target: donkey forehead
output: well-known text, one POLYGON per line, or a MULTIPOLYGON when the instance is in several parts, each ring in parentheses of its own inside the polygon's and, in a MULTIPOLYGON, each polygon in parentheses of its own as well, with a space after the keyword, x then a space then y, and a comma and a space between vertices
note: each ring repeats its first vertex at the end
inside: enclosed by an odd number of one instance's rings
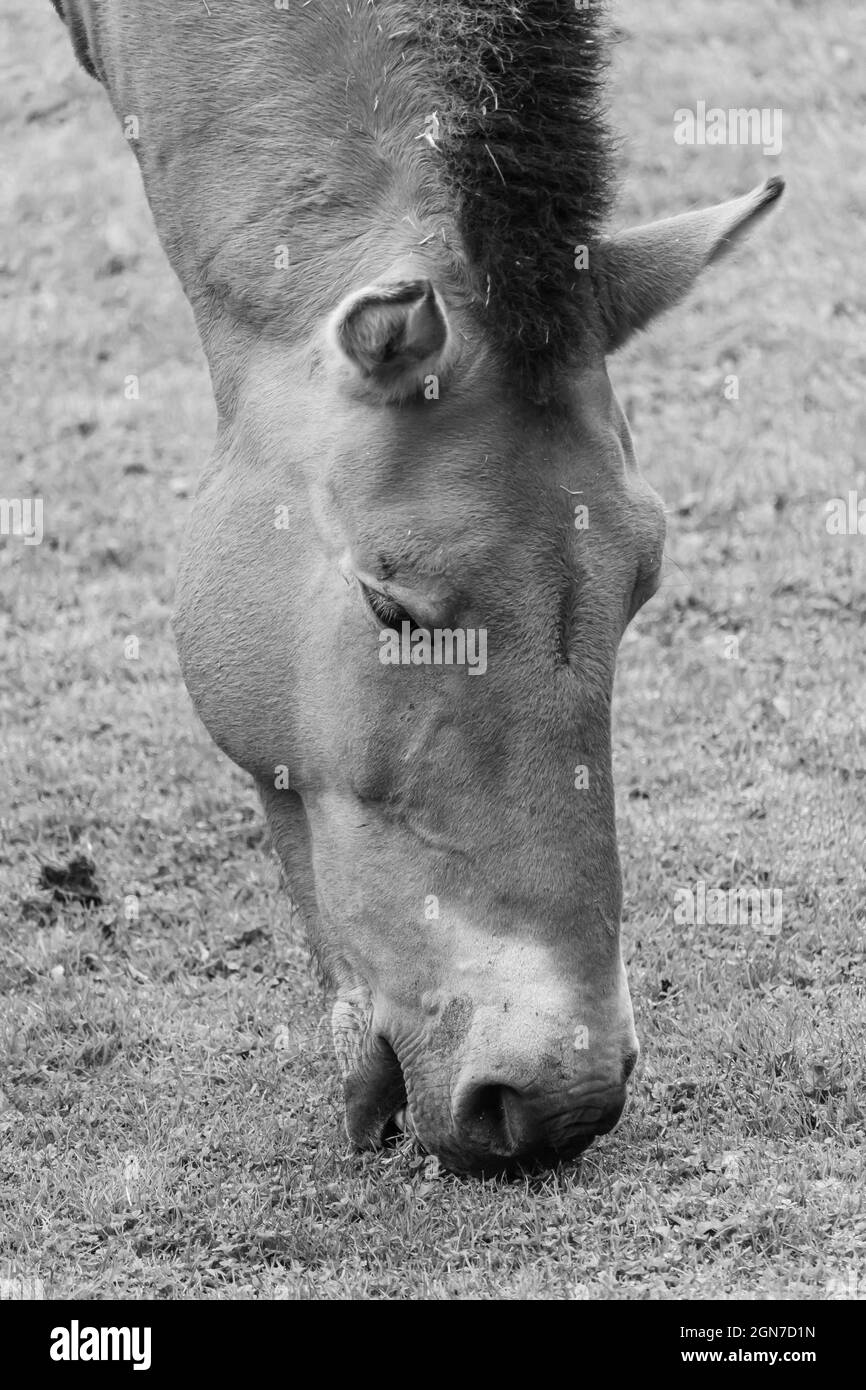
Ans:
POLYGON ((461 472, 468 463, 474 476, 484 476, 479 472, 482 462, 494 461, 500 471, 507 470, 522 474, 561 462, 564 454, 578 461, 580 454, 592 454, 607 431, 628 431, 603 364, 563 379, 561 392, 544 403, 533 402, 497 373, 471 370, 467 381, 460 378, 459 363, 441 396, 430 399, 420 395, 397 404, 373 405, 341 400, 332 419, 337 430, 352 437, 341 455, 345 463, 353 458, 359 446, 371 448, 384 467, 393 464, 402 469, 407 464, 407 452, 426 461, 432 452, 441 456, 442 464, 461 472))
POLYGON ((330 511, 341 519, 344 543, 378 564, 381 578, 400 568, 435 573, 459 563, 462 568, 486 567, 491 557, 513 562, 514 555, 571 557, 576 561, 597 552, 598 562, 656 547, 663 524, 660 502, 635 468, 628 434, 622 435, 617 421, 583 421, 573 428, 538 426, 537 430, 471 428, 450 434, 438 427, 435 439, 401 406, 401 426, 337 456, 324 481, 330 511))
POLYGON ((585 492, 608 509, 630 499, 634 458, 627 424, 603 369, 581 374, 558 400, 543 408, 510 393, 498 382, 488 391, 458 387, 440 400, 417 400, 379 409, 342 404, 331 419, 331 449, 326 451, 324 486, 334 507, 349 510, 359 501, 390 512, 401 508, 448 523, 464 515, 524 523, 534 516, 558 516, 569 496, 585 492))

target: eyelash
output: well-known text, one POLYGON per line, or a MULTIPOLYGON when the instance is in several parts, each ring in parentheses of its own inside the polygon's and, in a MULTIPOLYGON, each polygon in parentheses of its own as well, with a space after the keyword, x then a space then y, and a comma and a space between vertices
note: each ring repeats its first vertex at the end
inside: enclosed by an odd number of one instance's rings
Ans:
POLYGON ((382 594, 368 588, 363 582, 360 586, 367 605, 376 617, 387 628, 398 628, 403 621, 413 621, 408 613, 382 594))

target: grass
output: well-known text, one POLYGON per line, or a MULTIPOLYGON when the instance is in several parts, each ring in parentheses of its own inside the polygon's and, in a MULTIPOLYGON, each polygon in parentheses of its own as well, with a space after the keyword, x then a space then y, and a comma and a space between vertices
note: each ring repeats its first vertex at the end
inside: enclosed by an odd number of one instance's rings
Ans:
POLYGON ((193 482, 214 423, 206 372, 187 307, 157 245, 133 161, 97 87, 78 71, 50 6, 5 0, 0 15, 12 61, 0 114, 15 176, 0 182, 5 228, 0 284, 9 331, 0 348, 5 389, 1 495, 44 497, 46 541, 39 547, 0 537, 2 767, 0 885, 3 1058, 0 1080, 0 1293, 43 1289, 46 1297, 531 1298, 819 1298, 866 1293, 866 1209, 863 1202, 866 777, 864 662, 866 538, 827 535, 826 500, 866 486, 863 457, 866 294, 856 234, 866 215, 866 175, 860 157, 866 17, 840 1, 690 4, 686 15, 659 0, 620 0, 612 81, 616 123, 624 135, 622 224, 741 192, 781 166, 790 188, 777 222, 611 366, 647 473, 670 507, 667 584, 626 635, 616 697, 616 770, 626 897, 624 937, 643 1053, 626 1119, 577 1164, 533 1181, 480 1183, 452 1178, 407 1143, 375 1157, 348 1148, 324 1012, 247 780, 210 745, 183 692, 169 626, 173 573, 193 482), (786 145, 780 162, 749 148, 680 148, 672 140, 673 111, 704 97, 709 104, 782 107, 786 145), (783 890, 783 931, 674 924, 675 890, 698 883, 783 890), (44 868, 81 855, 96 866, 77 900, 42 886, 44 868), (723 396, 728 374, 739 375, 739 400, 723 396))

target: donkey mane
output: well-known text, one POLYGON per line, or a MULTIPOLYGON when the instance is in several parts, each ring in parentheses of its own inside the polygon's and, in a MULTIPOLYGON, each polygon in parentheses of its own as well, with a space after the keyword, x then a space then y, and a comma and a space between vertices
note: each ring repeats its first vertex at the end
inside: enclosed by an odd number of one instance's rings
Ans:
POLYGON ((594 245, 612 202, 612 141, 601 112, 604 63, 599 3, 581 9, 571 0, 414 0, 414 30, 432 68, 432 85, 442 93, 437 142, 466 255, 472 296, 491 337, 528 386, 536 386, 572 357, 586 318, 584 288, 587 272, 575 268, 575 247, 594 245))

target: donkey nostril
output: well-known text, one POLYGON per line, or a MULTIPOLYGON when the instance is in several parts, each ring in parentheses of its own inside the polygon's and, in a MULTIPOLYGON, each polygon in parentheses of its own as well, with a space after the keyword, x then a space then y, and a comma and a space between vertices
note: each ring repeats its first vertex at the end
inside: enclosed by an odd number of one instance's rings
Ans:
POLYGON ((595 1136, 606 1133, 614 1127, 623 1110, 626 1094, 625 1084, 579 1097, 572 1092, 548 1093, 535 1089, 519 1089, 503 1083, 468 1079, 455 1090, 452 1106, 454 1138, 458 1151, 469 1163, 481 1167, 505 1167, 547 1154, 571 1157, 585 1149, 595 1136))
POLYGON ((466 1093, 460 1102, 456 1120, 461 1137, 471 1145, 492 1155, 510 1157, 525 1145, 527 1139, 524 1106, 519 1093, 509 1087, 495 1084, 483 1084, 466 1093))

